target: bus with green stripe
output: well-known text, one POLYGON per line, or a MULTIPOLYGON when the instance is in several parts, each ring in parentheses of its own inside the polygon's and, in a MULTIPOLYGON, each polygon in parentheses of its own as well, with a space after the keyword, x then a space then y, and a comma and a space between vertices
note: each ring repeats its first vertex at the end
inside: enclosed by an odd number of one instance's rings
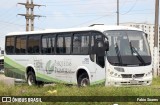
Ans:
POLYGON ((30 85, 35 85, 43 83, 60 83, 71 84, 81 86, 93 85, 98 84, 104 84, 105 86, 114 85, 112 86, 131 85, 150 85, 152 81, 152 74, 151 57, 149 48, 145 33, 141 30, 134 28, 122 26, 116 26, 94 25, 96 26, 84 27, 80 28, 58 29, 48 29, 40 31, 20 32, 13 32, 6 35, 5 40, 4 72, 6 76, 20 79, 24 79, 30 85))

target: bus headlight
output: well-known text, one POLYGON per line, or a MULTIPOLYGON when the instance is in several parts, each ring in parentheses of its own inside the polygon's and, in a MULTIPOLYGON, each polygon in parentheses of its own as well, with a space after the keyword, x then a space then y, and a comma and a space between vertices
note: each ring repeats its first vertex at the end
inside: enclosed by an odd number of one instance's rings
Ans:
POLYGON ((121 75, 119 75, 119 74, 112 71, 109 73, 112 77, 121 77, 121 75))
POLYGON ((115 73, 114 76, 117 76, 119 74, 115 73))
POLYGON ((113 75, 114 73, 115 72, 110 72, 110 75, 113 75))

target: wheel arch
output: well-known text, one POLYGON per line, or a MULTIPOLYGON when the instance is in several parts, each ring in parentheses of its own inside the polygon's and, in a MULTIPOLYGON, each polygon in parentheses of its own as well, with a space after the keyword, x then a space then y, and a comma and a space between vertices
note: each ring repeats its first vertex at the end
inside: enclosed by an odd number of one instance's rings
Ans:
POLYGON ((89 80, 90 82, 91 80, 90 73, 88 69, 85 67, 79 67, 77 70, 76 75, 77 85, 78 83, 78 78, 81 74, 86 73, 87 73, 89 80))
POLYGON ((34 68, 34 67, 29 65, 29 66, 26 67, 26 72, 25 75, 27 80, 27 75, 30 71, 34 73, 34 74, 36 78, 36 74, 34 68))

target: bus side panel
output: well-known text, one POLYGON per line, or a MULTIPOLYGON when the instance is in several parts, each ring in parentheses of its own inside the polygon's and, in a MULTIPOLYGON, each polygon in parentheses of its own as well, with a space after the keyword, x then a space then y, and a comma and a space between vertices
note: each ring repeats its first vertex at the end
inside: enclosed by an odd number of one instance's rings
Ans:
POLYGON ((15 61, 14 60, 13 61, 14 55, 7 55, 9 56, 5 56, 4 59, 4 72, 5 76, 19 79, 25 79, 25 67, 22 66, 15 61))

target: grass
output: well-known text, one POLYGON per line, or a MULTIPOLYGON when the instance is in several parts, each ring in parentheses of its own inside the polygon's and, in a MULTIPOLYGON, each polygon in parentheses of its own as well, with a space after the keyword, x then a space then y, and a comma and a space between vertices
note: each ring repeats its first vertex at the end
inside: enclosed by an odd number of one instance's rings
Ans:
MULTIPOLYGON (((27 84, 12 86, 7 86, 2 83, 0 83, 0 96, 160 96, 160 78, 154 78, 151 86, 146 86, 120 87, 105 87, 100 85, 96 86, 92 86, 83 88, 79 88, 75 86, 66 86, 62 84, 58 84, 54 86, 40 87, 32 86, 28 86, 27 84), (48 90, 52 91, 56 90, 57 92, 51 94, 47 92, 50 91, 48 90)), ((71 105, 69 104, 76 105, 98 105, 112 105, 116 102, 99 102, 101 103, 93 102, 86 102, 88 103, 80 102, 81 103, 75 102, 55 102, 53 103, 36 103, 39 105, 39 104, 46 105, 56 104, 57 105, 71 105)), ((118 102, 118 105, 159 105, 160 103, 152 102, 135 102, 118 102)), ((22 103, 25 105, 31 104, 35 105, 35 103, 22 103)), ((0 103, 0 105, 7 105, 10 103, 0 103)), ((23 104, 21 103, 13 103, 17 105, 23 104)))

